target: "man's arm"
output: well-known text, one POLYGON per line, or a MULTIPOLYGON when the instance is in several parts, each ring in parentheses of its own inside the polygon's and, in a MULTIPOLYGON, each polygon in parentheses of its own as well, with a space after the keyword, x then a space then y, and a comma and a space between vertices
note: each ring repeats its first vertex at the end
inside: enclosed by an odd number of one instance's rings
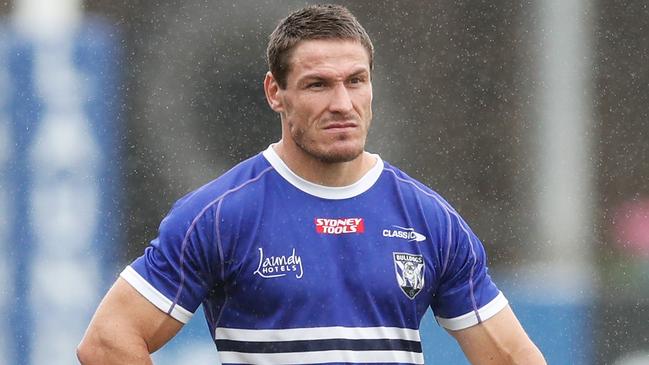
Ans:
POLYGON ((538 348, 532 343, 508 304, 497 314, 480 324, 461 330, 449 332, 458 342, 469 360, 473 365, 506 364, 544 365, 546 362, 538 348))
POLYGON ((179 331, 183 324, 160 310, 141 295, 128 283, 123 278, 118 278, 99 306, 77 350, 78 358, 82 365, 139 364, 152 364, 149 354, 154 352, 167 342, 179 331))

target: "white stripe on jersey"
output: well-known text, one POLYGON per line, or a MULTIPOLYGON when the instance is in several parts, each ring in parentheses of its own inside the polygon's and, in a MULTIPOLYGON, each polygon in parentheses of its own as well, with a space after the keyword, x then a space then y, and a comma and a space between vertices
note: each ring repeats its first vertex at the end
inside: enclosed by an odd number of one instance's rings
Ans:
POLYGON ((215 340, 228 340, 252 342, 278 342, 283 341, 337 339, 392 339, 414 341, 420 342, 420 335, 418 330, 409 329, 394 327, 344 327, 336 326, 334 327, 296 328, 290 329, 244 329, 226 328, 220 327, 215 329, 215 340))
POLYGON ((252 353, 222 352, 218 351, 221 363, 252 364, 267 365, 278 364, 307 364, 330 363, 358 363, 362 364, 375 363, 389 363, 424 364, 424 358, 422 353, 399 351, 324 351, 281 353, 252 353))
POLYGON ((476 311, 472 311, 463 315, 453 318, 448 318, 436 317, 439 324, 445 328, 451 330, 458 330, 470 327, 479 323, 479 320, 484 321, 492 317, 506 307, 508 301, 501 291, 492 301, 482 307, 476 311))
POLYGON ((148 282, 136 271, 131 266, 127 266, 119 275, 160 310, 169 314, 174 318, 183 323, 187 323, 194 314, 178 304, 175 304, 156 289, 148 282))

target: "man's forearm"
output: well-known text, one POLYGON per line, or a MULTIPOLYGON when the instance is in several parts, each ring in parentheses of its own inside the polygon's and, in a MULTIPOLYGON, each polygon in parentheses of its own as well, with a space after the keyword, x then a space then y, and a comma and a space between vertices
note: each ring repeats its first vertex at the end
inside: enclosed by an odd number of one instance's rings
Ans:
POLYGON ((507 364, 516 365, 547 365, 547 364, 542 354, 538 348, 531 342, 526 346, 518 351, 510 357, 510 362, 507 364))
POLYGON ((111 338, 101 337, 98 335, 87 334, 77 349, 77 358, 82 365, 119 365, 123 364, 136 365, 153 365, 146 343, 139 339, 116 335, 111 338))

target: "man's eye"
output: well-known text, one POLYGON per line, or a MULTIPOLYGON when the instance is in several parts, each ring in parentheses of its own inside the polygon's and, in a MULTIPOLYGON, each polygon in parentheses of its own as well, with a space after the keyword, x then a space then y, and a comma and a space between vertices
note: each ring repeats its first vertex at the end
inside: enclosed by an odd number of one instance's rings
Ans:
POLYGON ((324 86, 324 83, 322 82, 315 82, 308 84, 308 87, 311 88, 320 88, 324 86))

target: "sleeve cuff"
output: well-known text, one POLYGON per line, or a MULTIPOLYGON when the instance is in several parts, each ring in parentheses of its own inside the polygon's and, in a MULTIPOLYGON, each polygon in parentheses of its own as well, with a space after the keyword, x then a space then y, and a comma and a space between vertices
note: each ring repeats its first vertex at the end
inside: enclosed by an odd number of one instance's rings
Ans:
POLYGON ((473 326, 490 318, 505 308, 509 301, 504 296, 501 291, 493 300, 479 309, 454 318, 448 318, 436 317, 438 323, 446 329, 454 331, 459 330, 473 326))
POLYGON ((137 291, 159 309, 168 314, 177 320, 183 323, 187 323, 194 314, 176 303, 175 304, 161 293, 148 282, 135 270, 131 266, 127 266, 121 273, 120 276, 130 284, 137 291))

